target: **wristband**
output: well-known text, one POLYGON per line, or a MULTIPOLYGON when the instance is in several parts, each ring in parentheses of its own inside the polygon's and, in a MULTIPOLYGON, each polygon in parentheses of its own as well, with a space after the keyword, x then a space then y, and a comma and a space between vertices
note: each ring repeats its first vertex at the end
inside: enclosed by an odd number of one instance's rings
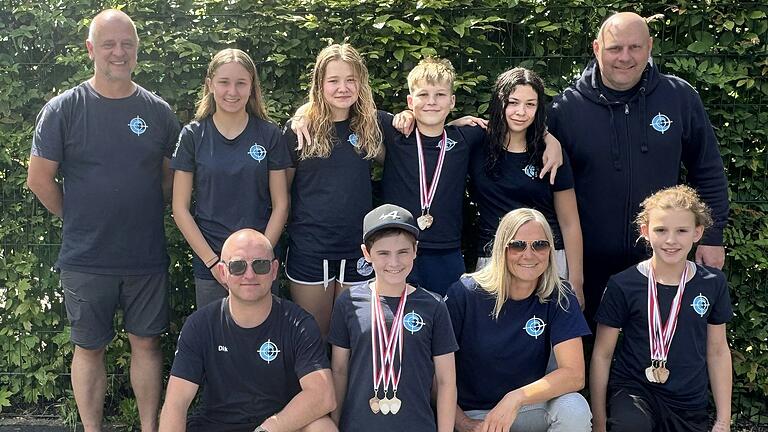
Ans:
POLYGON ((210 270, 214 267, 221 261, 219 257, 216 257, 213 261, 213 263, 209 265, 206 265, 206 267, 210 270))

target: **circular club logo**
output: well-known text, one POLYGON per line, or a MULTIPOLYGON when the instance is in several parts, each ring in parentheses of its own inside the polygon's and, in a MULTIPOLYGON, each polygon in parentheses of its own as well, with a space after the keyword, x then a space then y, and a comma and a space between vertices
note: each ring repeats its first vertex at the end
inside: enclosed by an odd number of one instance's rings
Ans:
POLYGON ((358 259, 356 267, 357 271, 360 275, 365 277, 370 276, 373 272, 373 268, 371 264, 365 260, 366 259, 362 257, 358 259))
POLYGON ((543 334, 546 325, 542 319, 538 318, 535 315, 527 321, 525 325, 524 329, 528 335, 537 339, 537 338, 543 334))
POLYGON ((663 134, 668 130, 673 122, 669 118, 669 117, 659 112, 656 116, 654 116, 650 124, 654 130, 663 134))
POLYGON ((353 133, 348 136, 348 142, 355 147, 357 147, 359 143, 359 141, 358 136, 354 133, 353 133))
POLYGON ((403 325, 405 329, 413 334, 421 330, 425 324, 425 323, 420 315, 414 311, 412 311, 405 315, 403 319, 403 325))
POLYGON ((148 126, 142 118, 137 115, 135 118, 131 119, 128 126, 133 133, 139 136, 146 132, 148 126))
POLYGON ((699 293, 699 295, 695 297, 691 305, 696 313, 703 317, 707 312, 710 306, 710 303, 707 297, 699 293))
POLYGON ((261 359, 268 363, 270 363, 275 360, 276 360, 280 351, 276 345, 268 339, 268 341, 264 342, 259 349, 258 353, 261 359))
POLYGON ((267 153, 266 149, 262 146, 258 144, 253 144, 250 148, 248 154, 255 160, 259 162, 260 162, 264 159, 265 159, 267 153))

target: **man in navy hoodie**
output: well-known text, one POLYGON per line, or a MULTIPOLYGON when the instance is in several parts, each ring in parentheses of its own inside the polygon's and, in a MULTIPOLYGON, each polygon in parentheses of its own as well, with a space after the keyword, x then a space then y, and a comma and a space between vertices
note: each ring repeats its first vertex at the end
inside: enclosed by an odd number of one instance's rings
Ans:
POLYGON ((609 276, 647 257, 645 243, 636 241, 639 235, 633 224, 640 202, 655 191, 685 181, 695 188, 712 210, 715 223, 705 234, 696 251, 696 262, 720 268, 724 263, 723 234, 729 211, 726 179, 716 137, 698 94, 685 80, 661 73, 650 58, 653 43, 646 21, 637 14, 624 12, 613 15, 604 22, 593 44, 595 57, 575 83, 554 99, 549 115, 549 130, 559 138, 571 161, 584 241, 584 291, 586 299, 585 314, 589 320, 594 314, 609 276), (685 178, 681 176, 681 163, 686 167, 685 178))

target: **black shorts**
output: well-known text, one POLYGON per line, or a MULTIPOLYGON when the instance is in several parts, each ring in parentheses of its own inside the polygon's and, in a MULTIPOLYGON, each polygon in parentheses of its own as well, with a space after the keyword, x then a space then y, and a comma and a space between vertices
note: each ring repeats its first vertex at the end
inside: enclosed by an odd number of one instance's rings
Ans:
POLYGON ((146 337, 162 335, 168 327, 167 273, 163 272, 149 275, 103 275, 61 270, 60 280, 64 293, 66 312, 72 327, 70 338, 75 345, 92 350, 106 346, 115 337, 114 316, 118 306, 123 310, 125 330, 133 335, 146 337))
POLYGON ((370 280, 375 277, 373 267, 362 257, 362 253, 358 252, 357 258, 352 252, 349 259, 325 259, 321 256, 301 253, 293 248, 289 248, 286 257, 286 276, 293 282, 308 285, 327 285, 334 281, 351 284, 370 280))
POLYGON ((643 385, 631 382, 624 382, 609 386, 607 405, 608 414, 607 427, 608 432, 706 432, 710 430, 710 423, 709 412, 705 409, 686 410, 673 408, 643 385))

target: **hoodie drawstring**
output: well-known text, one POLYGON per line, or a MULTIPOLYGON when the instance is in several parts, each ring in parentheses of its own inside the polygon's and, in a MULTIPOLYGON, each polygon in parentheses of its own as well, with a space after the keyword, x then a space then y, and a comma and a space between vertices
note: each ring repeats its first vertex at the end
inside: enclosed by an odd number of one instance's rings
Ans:
POLYGON ((619 142, 616 130, 614 110, 612 105, 603 94, 600 94, 599 99, 608 109, 610 114, 610 152, 614 168, 618 171, 622 171, 622 166, 620 160, 620 155, 619 142))

